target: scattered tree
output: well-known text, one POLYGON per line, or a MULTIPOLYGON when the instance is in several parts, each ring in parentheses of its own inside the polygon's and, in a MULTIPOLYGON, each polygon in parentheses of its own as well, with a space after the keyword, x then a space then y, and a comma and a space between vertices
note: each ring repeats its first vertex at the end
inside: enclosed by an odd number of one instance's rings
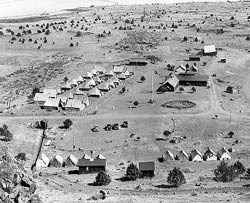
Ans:
POLYGON ((66 82, 70 79, 66 76, 67 77, 64 77, 63 81, 66 82))
POLYGON ((141 76, 140 80, 142 81, 140 82, 144 82, 146 80, 145 76, 141 76))
POLYGON ((4 141, 9 141, 13 140, 13 134, 9 132, 11 131, 8 130, 8 126, 5 124, 1 127, 0 128, 0 138, 4 141))
POLYGON ((185 177, 183 173, 180 169, 175 167, 174 169, 170 171, 168 175, 167 182, 173 186, 176 187, 180 186, 180 185, 185 183, 186 181, 185 182, 185 177))
POLYGON ((138 106, 139 104, 139 102, 137 101, 135 101, 133 102, 134 106, 138 106))
POLYGON ((127 181, 131 181, 131 180, 133 181, 139 178, 140 174, 138 167, 134 164, 132 163, 127 167, 126 174, 123 178, 123 179, 127 181))
POLYGON ((69 119, 66 119, 63 123, 63 127, 67 129, 74 123, 69 119))
POLYGON ((99 172, 95 178, 95 180, 94 185, 101 186, 105 186, 111 183, 111 177, 104 171, 100 171, 102 172, 99 172))

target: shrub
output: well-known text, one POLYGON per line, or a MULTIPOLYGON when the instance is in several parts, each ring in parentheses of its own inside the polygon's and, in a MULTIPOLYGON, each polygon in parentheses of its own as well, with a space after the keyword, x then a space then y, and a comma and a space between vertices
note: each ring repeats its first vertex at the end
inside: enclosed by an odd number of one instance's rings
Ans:
POLYGON ((50 30, 46 30, 45 35, 49 35, 50 34, 50 30))
POLYGON ((75 45, 72 43, 70 43, 70 47, 73 47, 75 45))
POLYGON ((183 41, 187 41, 189 39, 185 36, 184 35, 183 41))
POLYGON ((78 37, 82 36, 82 34, 79 30, 76 34, 76 37, 78 37))
POLYGON ((66 77, 65 76, 63 80, 65 81, 63 82, 67 82, 69 80, 67 76, 66 77))
POLYGON ((68 129, 73 123, 70 119, 66 119, 63 123, 64 128, 68 129))
POLYGON ((246 41, 250 41, 250 37, 248 35, 246 38, 246 41))
POLYGON ((1 31, 0 30, 0 35, 4 35, 5 34, 1 31))
POLYGON ((233 166, 235 170, 235 172, 238 174, 236 175, 241 175, 245 173, 246 171, 246 169, 243 164, 239 161, 238 161, 236 162, 235 162, 233 166))
POLYGON ((141 76, 140 80, 142 81, 142 82, 146 80, 145 76, 141 76))
POLYGON ((139 102, 137 101, 135 101, 133 102, 134 106, 138 106, 139 104, 139 102))
POLYGON ((29 97, 30 98, 34 98, 36 93, 39 93, 40 91, 41 90, 37 87, 34 87, 29 97))
POLYGON ((174 169, 170 171, 168 175, 167 182, 173 186, 177 187, 186 182, 185 179, 185 177, 183 173, 180 169, 175 167, 174 169))
POLYGON ((11 131, 8 130, 8 126, 4 124, 0 129, 0 135, 1 139, 5 141, 9 141, 13 140, 13 134, 9 132, 11 131))
POLYGON ((99 172, 95 178, 95 180, 94 185, 101 186, 105 186, 111 183, 111 177, 104 171, 100 171, 102 172, 99 172))
POLYGON ((232 181, 240 175, 245 169, 243 165, 239 162, 238 164, 237 162, 233 165, 229 166, 227 162, 223 160, 217 167, 214 171, 215 179, 217 181, 228 182, 232 181))
POLYGON ((123 179, 127 181, 131 181, 131 180, 133 181, 139 178, 140 174, 138 167, 134 164, 132 163, 127 167, 126 174, 123 178, 123 179))
POLYGON ((181 87, 180 86, 179 91, 183 92, 181 91, 184 91, 184 89, 185 88, 181 87))

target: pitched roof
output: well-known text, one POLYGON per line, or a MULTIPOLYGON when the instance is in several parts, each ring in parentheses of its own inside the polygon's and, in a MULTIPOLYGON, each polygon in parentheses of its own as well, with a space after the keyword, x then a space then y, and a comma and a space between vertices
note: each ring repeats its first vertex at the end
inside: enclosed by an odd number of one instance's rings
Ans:
POLYGON ((209 148, 204 152, 203 158, 204 156, 205 161, 206 160, 209 158, 214 157, 218 158, 216 157, 216 153, 212 150, 209 148))
POLYGON ((83 74, 83 78, 92 78, 94 76, 89 72, 87 72, 84 76, 83 74))
POLYGON ((174 72, 177 74, 186 73, 187 70, 186 67, 182 64, 176 68, 174 72))
POLYGON ((202 155, 197 149, 195 149, 191 151, 190 155, 191 159, 193 159, 198 155, 201 159, 202 155))
POLYGON ((88 95, 93 96, 101 96, 101 94, 100 90, 96 89, 98 88, 93 88, 93 89, 89 91, 88 95))
POLYGON ((42 93, 36 93, 34 99, 34 101, 39 102, 46 102, 46 101, 49 97, 49 95, 42 93))
POLYGON ((107 71, 104 75, 107 76, 113 76, 114 74, 112 70, 107 71))
POLYGON ((187 159, 188 159, 188 156, 186 152, 182 150, 176 155, 180 158, 181 157, 187 159))
POLYGON ((49 107, 58 107, 60 102, 60 99, 58 98, 48 98, 44 104, 45 108, 46 106, 49 107))
POLYGON ((230 155, 230 152, 224 147, 223 147, 218 151, 218 155, 220 155, 220 156, 226 153, 226 154, 230 155))
POLYGON ((74 85, 77 86, 78 85, 77 80, 78 79, 72 79, 69 83, 70 85, 74 85))
POLYGON ((110 89, 107 83, 103 83, 99 85, 98 88, 100 90, 109 90, 110 89))
POLYGON ((84 80, 80 74, 76 79, 78 83, 79 82, 83 82, 84 80))
POLYGON ((95 158, 98 159, 107 159, 101 154, 100 154, 95 158))
POLYGON ((61 88, 62 89, 71 89, 70 83, 68 81, 62 85, 61 88))
POLYGON ((63 157, 58 154, 54 157, 55 160, 62 164, 63 162, 63 157))
POLYGON ((97 64, 94 68, 95 71, 100 72, 106 72, 106 69, 102 66, 98 65, 97 64))
POLYGON ((90 161, 91 157, 87 154, 84 154, 82 158, 80 159, 89 159, 90 161))
POLYGON ((113 65, 113 72, 116 73, 122 73, 125 69, 126 68, 122 65, 113 65))
POLYGON ((84 106, 81 100, 73 99, 69 100, 68 100, 65 106, 65 108, 73 108, 82 110, 84 107, 84 106))
POLYGON ((120 79, 126 79, 127 78, 125 74, 123 73, 122 73, 117 76, 119 80, 120 79))
POLYGON ((69 160, 75 165, 79 164, 78 163, 78 160, 75 156, 71 154, 71 155, 67 157, 67 160, 69 160))
POLYGON ((75 96, 76 95, 84 95, 84 92, 82 91, 78 88, 74 91, 75 96))
POLYGON ((171 151, 167 150, 166 153, 166 157, 168 157, 168 159, 174 160, 175 159, 173 153, 171 151))
POLYGON ((85 83, 86 84, 90 86, 95 86, 97 84, 95 82, 92 78, 85 83))
POLYGON ((97 75, 97 71, 94 69, 93 69, 89 72, 93 75, 97 75))
POLYGON ((66 96, 61 96, 57 97, 62 101, 60 102, 66 103, 68 99, 66 96))
POLYGON ((212 53, 216 52, 216 50, 215 45, 206 45, 208 46, 204 46, 204 53, 212 53))
POLYGON ((154 171, 155 169, 155 162, 139 162, 139 170, 142 171, 154 171))
POLYGON ((179 80, 180 81, 187 82, 191 81, 206 82, 208 81, 208 76, 206 75, 202 75, 198 73, 194 74, 190 73, 186 74, 182 74, 176 75, 179 80))
POLYGON ((178 85, 179 81, 180 80, 176 77, 177 76, 172 74, 169 78, 168 76, 168 79, 160 86, 163 86, 167 83, 171 85, 172 87, 176 87, 178 85))

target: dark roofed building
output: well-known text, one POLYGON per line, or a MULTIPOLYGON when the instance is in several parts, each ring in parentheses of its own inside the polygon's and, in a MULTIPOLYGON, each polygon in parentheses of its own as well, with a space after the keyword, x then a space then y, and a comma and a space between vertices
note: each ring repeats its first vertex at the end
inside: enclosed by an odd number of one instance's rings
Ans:
POLYGON ((193 55, 189 56, 189 61, 200 61, 200 56, 196 55, 193 55))
POLYGON ((208 81, 208 77, 207 75, 195 74, 180 74, 176 75, 179 80, 179 84, 181 85, 185 85, 202 86, 207 86, 208 81))
POLYGON ((157 92, 164 92, 168 91, 169 92, 173 92, 177 89, 179 84, 179 79, 175 76, 177 75, 171 75, 157 90, 157 92))
POLYGON ((107 161, 105 157, 99 155, 98 157, 94 159, 83 157, 80 160, 79 158, 78 164, 79 170, 79 174, 88 173, 93 173, 103 171, 107 170, 106 169, 106 163, 107 161))
POLYGON ((142 178, 147 177, 151 178, 154 177, 155 166, 155 162, 139 162, 139 170, 141 174, 141 176, 142 178))
POLYGON ((146 66, 148 63, 145 58, 141 58, 137 57, 139 58, 130 58, 128 61, 130 62, 126 65, 140 66, 146 66))

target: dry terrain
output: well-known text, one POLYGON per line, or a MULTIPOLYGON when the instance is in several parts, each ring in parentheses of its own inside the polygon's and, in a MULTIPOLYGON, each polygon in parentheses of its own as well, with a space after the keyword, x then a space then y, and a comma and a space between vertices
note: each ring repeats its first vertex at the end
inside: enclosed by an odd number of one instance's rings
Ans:
POLYGON ((245 2, 225 3, 198 3, 180 4, 97 7, 72 10, 71 13, 46 17, 0 20, 0 29, 3 33, 0 37, 0 125, 7 124, 14 137, 12 141, 7 143, 0 141, 2 145, 7 145, 12 155, 25 151, 28 157, 25 167, 29 170, 35 158, 43 131, 31 127, 34 120, 48 119, 49 127, 46 138, 52 140, 52 145, 42 147, 42 152, 51 158, 58 153, 65 158, 72 153, 79 158, 93 150, 95 156, 101 152, 107 159, 108 172, 112 178, 111 184, 104 187, 89 186, 88 184, 94 181, 96 174, 68 175, 69 170, 77 170, 77 168, 53 168, 39 169, 33 173, 38 186, 37 192, 45 202, 67 203, 72 202, 87 202, 87 198, 102 189, 109 191, 108 199, 99 202, 210 202, 250 202, 249 180, 237 179, 233 182, 221 183, 213 180, 214 175, 213 171, 220 161, 205 162, 171 161, 159 163, 158 160, 168 149, 175 154, 182 149, 189 154, 192 149, 197 149, 204 153, 208 146, 216 152, 223 146, 228 149, 233 148, 231 164, 240 159, 246 168, 250 168, 249 158, 250 104, 249 54, 250 42, 247 38, 250 30, 249 19, 250 3, 245 2), (113 64, 125 59, 139 56, 153 56, 160 60, 144 66, 134 66, 135 74, 99 99, 90 99, 90 106, 80 112, 74 113, 42 110, 28 99, 34 87, 60 87, 65 76, 72 79, 93 69, 95 65, 100 65, 111 71, 113 64), (209 87, 196 87, 196 92, 192 93, 191 86, 183 86, 185 91, 168 92, 158 95, 156 91, 169 72, 167 65, 193 64, 195 62, 187 61, 189 55, 199 53, 204 45, 214 44, 219 49, 216 57, 203 56, 197 64, 200 73, 209 75, 209 87), (156 165, 155 177, 151 179, 141 179, 130 182, 122 182, 116 179, 124 174, 129 163, 140 161, 155 161, 156 165), (167 181, 168 172, 175 167, 180 167, 184 172, 187 183, 177 188, 169 188, 167 181), (175 100, 186 100, 196 103, 195 107, 186 109, 178 109, 162 107, 164 103, 175 100), (156 137, 165 130, 174 129, 174 136, 182 136, 180 143, 170 143, 170 140, 156 141, 156 137), (110 123, 121 123, 128 120, 129 128, 106 132, 103 128, 110 123), (74 121, 70 129, 59 129, 66 117, 74 121), (99 132, 91 132, 93 125, 99 125, 99 132), (118 93, 124 85, 129 91, 123 94, 118 93), (231 130, 235 133, 234 138, 225 138, 231 130), (232 86, 234 90, 232 94, 225 91, 228 86, 232 86), (217 62, 224 57, 228 60, 225 64, 217 62), (134 101, 138 101, 139 105, 132 109, 134 101), (145 76, 146 80, 141 83, 140 76, 145 76), (156 101, 152 104, 148 102, 152 97, 156 101), (188 41, 182 41, 186 35, 188 41), (73 151, 73 143, 77 147, 73 151), (13 35, 7 29, 14 31, 13 35), (81 36, 76 36, 79 30, 81 36), (49 29, 50 33, 44 34, 49 29), (90 115, 95 110, 96 114, 90 115), (139 184, 141 189, 136 189, 139 184))

